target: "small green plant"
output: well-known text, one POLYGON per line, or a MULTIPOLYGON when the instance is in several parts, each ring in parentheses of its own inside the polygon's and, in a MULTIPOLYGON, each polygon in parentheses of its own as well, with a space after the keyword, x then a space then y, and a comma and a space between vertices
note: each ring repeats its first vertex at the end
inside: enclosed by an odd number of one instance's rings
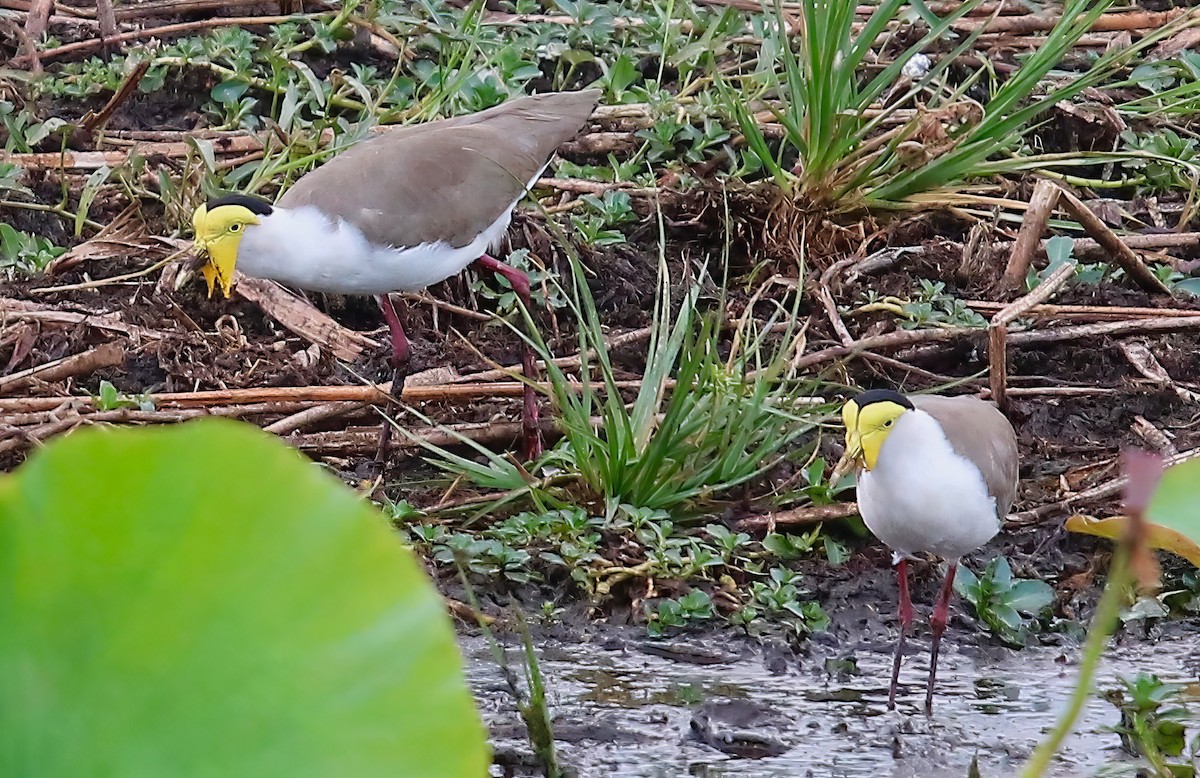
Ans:
POLYGON ((19 231, 6 223, 0 223, 0 272, 5 277, 10 279, 16 276, 28 276, 40 274, 51 261, 66 252, 65 248, 56 246, 45 238, 19 231))
POLYGON ((623 224, 637 221, 638 217, 632 206, 632 202, 628 193, 618 190, 608 190, 600 197, 593 195, 584 195, 581 199, 588 206, 588 214, 584 216, 571 216, 571 223, 587 243, 594 246, 605 246, 626 243, 626 237, 617 227, 623 224))
POLYGON ((762 540, 763 547, 772 554, 783 560, 790 560, 799 558, 807 555, 811 552, 820 536, 820 528, 816 527, 803 535, 795 535, 783 533, 768 533, 762 540))
POLYGON ((977 617, 1005 642, 1017 646, 1023 646, 1036 619, 1045 612, 1054 601, 1054 589, 1043 581, 1014 578, 1009 562, 1003 556, 994 558, 979 577, 964 566, 959 566, 954 584, 955 589, 974 609, 977 617))
POLYGON ((1110 729, 1119 735, 1123 748, 1130 754, 1144 759, 1156 776, 1190 778, 1196 775, 1196 760, 1200 755, 1200 736, 1193 738, 1189 746, 1186 729, 1200 722, 1182 703, 1183 686, 1164 682, 1155 674, 1140 672, 1133 678, 1121 678, 1122 687, 1103 692, 1101 696, 1115 706, 1120 714, 1120 723, 1110 729))
POLYGON ((829 625, 829 618, 817 602, 805 599, 809 592, 800 587, 801 575, 797 572, 779 567, 772 567, 766 581, 756 581, 751 585, 749 603, 730 617, 731 623, 747 625, 759 618, 760 614, 770 615, 780 621, 798 636, 823 630, 829 625))
POLYGON ((144 411, 153 411, 155 407, 152 397, 146 394, 131 396, 119 392, 113 384, 106 380, 101 380, 99 387, 98 394, 93 396, 93 401, 98 411, 108 411, 124 409, 138 409, 144 411))
POLYGON ((933 327, 960 327, 983 328, 987 326, 987 320, 945 289, 945 283, 919 279, 915 291, 907 300, 889 296, 880 296, 872 290, 865 294, 865 303, 855 312, 888 311, 900 318, 899 328, 912 330, 933 327))
POLYGON ((467 533, 454 533, 445 538, 443 542, 433 548, 433 561, 446 565, 460 565, 471 573, 491 578, 501 577, 513 583, 523 584, 535 579, 538 575, 530 570, 530 552, 507 545, 501 541, 490 539, 478 539, 467 533))
POLYGON ((1150 133, 1140 134, 1128 129, 1122 132, 1120 136, 1125 150, 1148 153, 1144 156, 1132 156, 1124 162, 1123 166, 1141 172, 1146 188, 1153 192, 1160 193, 1176 190, 1190 190, 1200 184, 1200 143, 1196 138, 1182 136, 1170 128, 1160 127, 1150 133))
MULTIPOLYGON (((536 307, 558 310, 567 306, 558 281, 558 274, 543 267, 532 259, 528 249, 521 248, 513 251, 506 258, 506 263, 526 273, 529 279, 531 303, 536 307)), ((500 289, 496 290, 489 281, 482 278, 475 278, 470 285, 471 290, 484 299, 493 300, 498 315, 505 318, 510 318, 519 314, 518 298, 507 278, 497 272, 494 277, 500 289)))
POLYGON ((707 621, 715 617, 712 600, 708 593, 699 589, 695 589, 680 598, 659 600, 654 605, 646 604, 647 626, 650 636, 661 637, 667 629, 685 627, 695 622, 707 621))

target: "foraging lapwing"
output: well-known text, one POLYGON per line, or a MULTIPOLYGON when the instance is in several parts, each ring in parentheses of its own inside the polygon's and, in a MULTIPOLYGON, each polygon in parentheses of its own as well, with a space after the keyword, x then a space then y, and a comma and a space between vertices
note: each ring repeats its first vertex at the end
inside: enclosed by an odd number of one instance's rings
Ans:
MULTIPOLYGON (((210 297, 217 287, 228 298, 236 269, 249 276, 265 278, 308 291, 376 296, 391 333, 394 375, 391 393, 399 398, 411 348, 390 293, 420 290, 457 274, 472 264, 504 276, 528 309, 530 304, 528 275, 486 254, 506 232, 513 210, 548 165, 553 152, 582 128, 599 101, 599 89, 522 97, 475 114, 396 129, 360 143, 300 178, 275 204, 254 196, 230 195, 214 199, 194 211, 195 246, 210 297)), ((523 409, 525 455, 532 460, 541 454, 537 401, 533 388, 526 384, 523 409)), ((534 379, 533 353, 526 345, 522 372, 534 379)), ((391 427, 385 422, 381 456, 391 427)))
POLYGON ((900 633, 895 650, 889 693, 889 708, 894 708, 904 642, 913 617, 909 594, 907 560, 917 553, 928 553, 944 559, 950 564, 931 618, 932 648, 924 711, 931 712, 940 640, 947 624, 949 603, 960 558, 990 541, 996 535, 1016 496, 1019 478, 1017 437, 1011 424, 995 405, 971 396, 912 396, 879 389, 863 392, 843 406, 842 415, 846 430, 846 454, 836 471, 858 466, 857 495, 860 516, 874 535, 891 548, 898 573, 900 633))

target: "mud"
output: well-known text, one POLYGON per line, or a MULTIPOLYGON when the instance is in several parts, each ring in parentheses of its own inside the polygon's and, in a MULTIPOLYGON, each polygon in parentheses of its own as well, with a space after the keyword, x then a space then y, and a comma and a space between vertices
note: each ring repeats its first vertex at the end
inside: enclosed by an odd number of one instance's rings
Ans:
MULTIPOLYGON (((664 647, 631 635, 616 638, 610 630, 597 630, 593 642, 542 641, 538 651, 547 681, 560 760, 583 778, 673 778, 677 776, 753 776, 757 778, 965 778, 975 760, 981 776, 1013 776, 1055 720, 1076 682, 1078 651, 1076 644, 1019 651, 965 642, 961 631, 950 629, 943 644, 933 716, 921 713, 928 662, 928 641, 917 638, 903 666, 897 710, 886 710, 891 645, 884 641, 863 640, 816 646, 811 655, 797 661, 775 647, 724 638, 690 638, 667 645, 678 655, 719 657, 716 664, 666 658, 664 647)), ((461 641, 468 663, 468 676, 491 734, 498 764, 492 775, 535 776, 515 711, 485 644, 477 637, 461 641)), ((1192 637, 1182 630, 1153 642, 1133 641, 1118 645, 1103 661, 1097 684, 1101 690, 1115 687, 1118 676, 1156 672, 1164 681, 1191 684, 1185 703, 1200 704, 1200 654, 1192 637)), ((1056 778, 1083 778, 1104 766, 1134 764, 1116 735, 1104 729, 1119 722, 1116 708, 1095 696, 1048 774, 1056 778)))

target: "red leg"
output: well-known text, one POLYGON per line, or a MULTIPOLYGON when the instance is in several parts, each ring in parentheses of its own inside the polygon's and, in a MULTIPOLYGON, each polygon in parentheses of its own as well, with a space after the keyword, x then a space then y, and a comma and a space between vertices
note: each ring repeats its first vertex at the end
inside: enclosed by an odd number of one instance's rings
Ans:
MULTIPOLYGON (((524 452, 527 462, 539 458, 543 449, 539 421, 539 410, 536 392, 527 384, 524 389, 522 418, 524 437, 524 452)), ((526 273, 491 257, 485 254, 478 259, 475 264, 484 269, 503 275, 509 282, 515 292, 528 310, 532 311, 529 280, 526 273)), ((536 378, 536 368, 532 349, 526 344, 523 353, 522 362, 523 372, 526 378, 532 380, 536 378)))
MULTIPOLYGON (((398 370, 405 369, 410 351, 410 344, 404 331, 402 323, 389 294, 376 296, 382 312, 391 334, 391 342, 393 354, 393 369, 398 370)), ((400 396, 393 387, 393 394, 398 397, 400 396)))
POLYGON ((897 565, 899 593, 899 609, 900 631, 893 659, 892 673, 889 694, 888 709, 894 709, 903 650, 906 642, 906 637, 913 619, 913 613, 908 584, 908 578, 907 559, 901 558, 897 565))
POLYGON ((932 701, 935 682, 940 641, 947 625, 949 604, 952 595, 958 562, 951 562, 941 589, 940 595, 931 617, 932 642, 930 668, 925 705, 925 713, 929 715, 932 711, 932 701))
MULTIPOLYGON (((397 312, 390 294, 376 296, 384 318, 389 328, 391 336, 393 374, 390 394, 397 400, 401 398, 407 372, 410 344, 404 331, 400 316, 397 312)), ((384 461, 389 447, 392 429, 389 421, 385 420, 382 429, 376 459, 379 463, 384 461)))

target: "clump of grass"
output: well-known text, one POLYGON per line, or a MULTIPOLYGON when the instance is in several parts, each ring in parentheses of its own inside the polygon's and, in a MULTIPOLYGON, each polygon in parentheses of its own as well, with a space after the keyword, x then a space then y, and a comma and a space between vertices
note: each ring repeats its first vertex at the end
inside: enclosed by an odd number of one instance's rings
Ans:
POLYGON ((538 508, 577 505, 602 513, 611 521, 620 506, 669 512, 675 518, 719 504, 733 490, 750 484, 791 455, 801 437, 812 432, 828 408, 811 401, 813 382, 791 378, 788 367, 795 345, 795 308, 778 307, 768 320, 751 329, 749 317, 740 325, 728 356, 722 356, 725 307, 706 314, 698 310, 701 284, 690 286, 674 314, 661 236, 659 282, 644 373, 635 398, 627 405, 605 342, 605 333, 578 260, 571 256, 571 286, 565 296, 579 323, 580 381, 576 384, 554 363, 550 351, 531 325, 528 339, 545 363, 562 438, 532 470, 547 468, 555 473, 553 484, 539 483, 511 461, 463 438, 484 459, 482 463, 421 441, 434 465, 481 488, 508 492, 503 502, 530 497, 538 508))
POLYGON ((920 68, 904 73, 905 65, 950 31, 952 24, 981 3, 969 0, 931 26, 925 35, 872 77, 861 76, 878 38, 905 13, 906 0, 883 0, 856 37, 854 5, 824 0, 803 0, 798 52, 794 50, 780 9, 763 51, 774 52, 780 63, 759 82, 756 95, 778 97, 782 107, 768 106, 784 130, 784 143, 773 149, 740 94, 756 81, 754 76, 740 77, 741 89, 725 84, 726 96, 751 153, 785 193, 809 207, 826 210, 901 209, 943 204, 973 179, 1045 167, 1079 166, 1114 160, 1112 156, 1077 153, 1061 155, 1018 154, 1041 115, 1052 106, 1102 82, 1178 26, 1168 24, 1130 46, 1103 54, 1084 73, 1041 92, 1047 76, 1111 4, 1112 0, 1067 0, 1060 20, 1040 45, 982 106, 966 94, 984 75, 983 68, 957 85, 946 80, 948 65, 971 48, 983 27, 963 36, 950 53, 937 56, 923 75, 920 68), (900 122, 900 111, 913 108, 911 118, 900 122))

